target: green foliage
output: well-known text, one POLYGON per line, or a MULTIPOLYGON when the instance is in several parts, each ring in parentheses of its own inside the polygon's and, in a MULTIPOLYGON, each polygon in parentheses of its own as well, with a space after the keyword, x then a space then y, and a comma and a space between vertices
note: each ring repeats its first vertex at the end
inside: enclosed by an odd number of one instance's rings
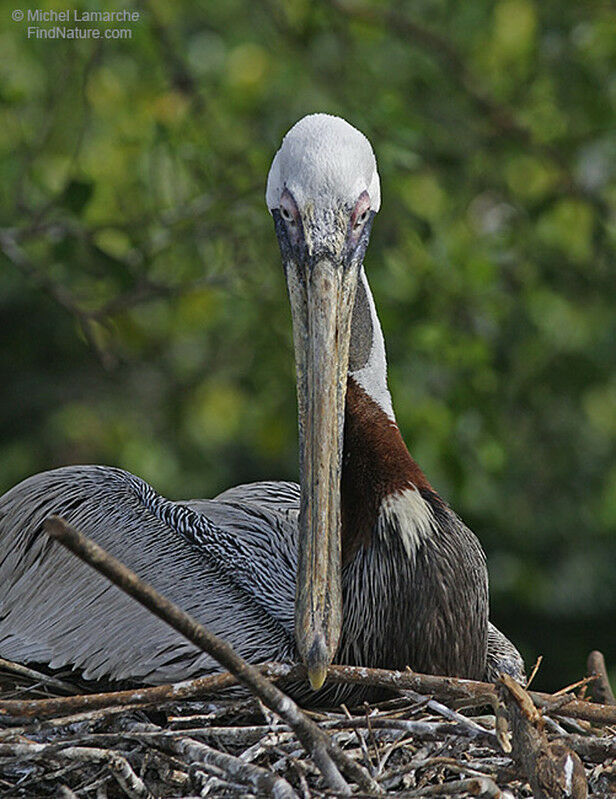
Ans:
POLYGON ((206 496, 244 480, 296 477, 295 401, 289 315, 275 238, 263 198, 266 170, 283 133, 301 116, 316 109, 342 115, 370 136, 379 159, 383 196, 366 263, 387 339, 394 404, 407 443, 435 486, 477 533, 489 554, 494 616, 531 659, 541 651, 547 655, 544 680, 553 686, 579 674, 587 649, 599 647, 615 665, 616 555, 616 331, 614 266, 616 145, 613 65, 616 49, 614 16, 604 3, 524 0, 424 0, 420 3, 279 1, 196 4, 155 0, 142 7, 130 40, 66 41, 26 38, 26 27, 3 12, 0 36, 0 236, 5 255, 0 263, 0 380, 0 491, 31 473, 69 462, 104 462, 131 469, 172 497, 206 496))

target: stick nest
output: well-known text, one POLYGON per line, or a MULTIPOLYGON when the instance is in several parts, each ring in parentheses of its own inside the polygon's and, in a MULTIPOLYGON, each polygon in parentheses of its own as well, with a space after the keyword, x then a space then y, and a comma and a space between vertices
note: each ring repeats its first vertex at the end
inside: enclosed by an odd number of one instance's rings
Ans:
MULTIPOLYGON (((328 789, 321 772, 289 726, 253 697, 230 697, 228 691, 177 700, 177 686, 129 691, 105 694, 91 706, 92 685, 87 692, 70 674, 51 676, 0 660, 0 797, 60 797, 131 798, 166 797, 313 797, 341 795, 328 789), (52 697, 62 697, 55 707, 48 702, 52 697)), ((349 781, 348 788, 355 795, 484 797, 597 797, 616 796, 616 711, 602 677, 578 687, 578 694, 591 690, 606 703, 571 701, 572 691, 549 696, 529 693, 505 676, 490 696, 484 684, 429 677, 429 695, 408 688, 411 673, 378 672, 389 676, 392 698, 379 703, 306 712, 373 780, 372 791, 349 781)), ((337 683, 349 679, 375 685, 372 669, 330 668, 337 683)), ((184 697, 207 688, 207 679, 182 684, 184 697)), ((276 678, 285 667, 265 667, 262 671, 276 678)))

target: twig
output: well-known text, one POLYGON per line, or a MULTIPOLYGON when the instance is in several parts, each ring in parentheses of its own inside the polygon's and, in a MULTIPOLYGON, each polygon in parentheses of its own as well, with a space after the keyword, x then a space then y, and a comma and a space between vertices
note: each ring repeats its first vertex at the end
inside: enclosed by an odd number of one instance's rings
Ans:
MULTIPOLYGON (((107 707, 83 713, 77 713, 72 715, 48 719, 28 718, 29 724, 20 726, 9 726, 5 729, 0 730, 0 741, 12 738, 17 735, 25 735, 32 732, 32 726, 39 731, 47 730, 54 731, 69 727, 78 724, 95 724, 103 719, 107 720, 118 715, 141 709, 139 705, 122 705, 118 707, 107 707)), ((6 717, 1 717, 2 722, 6 724, 6 717)))
MULTIPOLYGON (((471 739, 476 739, 500 752, 501 748, 494 733, 478 725, 456 722, 449 723, 419 720, 393 719, 375 717, 370 719, 370 725, 374 731, 381 730, 400 731, 425 740, 440 740, 445 735, 457 735, 471 739)), ((362 716, 351 719, 338 721, 331 725, 330 729, 367 728, 369 723, 362 716)))
MULTIPOLYGON (((475 796, 485 796, 491 799, 514 799, 509 792, 503 792, 490 777, 472 777, 467 779, 450 781, 440 784, 429 785, 409 791, 395 792, 396 799, 415 799, 420 797, 441 796, 451 797, 461 794, 469 794, 475 796)), ((353 799, 371 799, 375 794, 355 794, 353 799)), ((338 794, 328 794, 333 797, 338 794)))
POLYGON ((300 710, 296 703, 280 691, 255 668, 239 657, 227 643, 211 633, 188 614, 156 591, 120 562, 57 516, 53 516, 45 522, 44 528, 47 533, 103 575, 203 651, 212 656, 253 692, 263 703, 287 722, 312 758, 330 787, 338 791, 349 792, 349 788, 339 770, 341 769, 364 790, 379 792, 378 785, 363 768, 333 743, 325 733, 300 710))
POLYGON ((286 780, 263 768, 245 762, 239 758, 219 751, 202 743, 189 738, 174 739, 163 735, 157 742, 165 750, 171 752, 192 763, 215 765, 228 775, 230 779, 250 786, 257 790, 259 794, 271 796, 277 799, 298 799, 297 794, 286 780))
MULTIPOLYGON (((493 684, 459 678, 420 674, 409 671, 399 671, 341 665, 333 665, 328 668, 326 679, 328 683, 352 684, 390 689, 395 691, 414 690, 422 694, 437 695, 442 702, 463 702, 466 706, 493 705, 498 698, 493 684)), ((530 691, 530 696, 537 705, 552 715, 586 720, 598 724, 616 724, 616 708, 579 700, 569 696, 558 697, 555 701, 552 695, 540 692, 530 691)), ((303 667, 288 667, 284 675, 285 666, 279 665, 280 675, 290 680, 302 679, 305 674, 303 667)))
POLYGON ((522 768, 533 791, 534 799, 550 799, 561 796, 573 799, 586 799, 588 788, 584 768, 578 755, 562 742, 549 743, 545 734, 542 716, 535 706, 530 695, 514 680, 508 675, 502 674, 500 679, 502 686, 501 692, 510 714, 514 758, 522 768))
MULTIPOLYGON (((0 700, 0 714, 4 713, 16 718, 47 717, 60 713, 72 713, 83 710, 124 705, 135 707, 159 706, 162 702, 199 698, 237 684, 237 680, 231 673, 222 673, 179 683, 123 691, 35 700, 0 700)), ((494 706, 498 699, 493 684, 470 680, 400 671, 340 665, 328 667, 326 682, 330 683, 351 684, 391 689, 397 691, 413 690, 421 694, 438 696, 441 701, 480 705, 487 704, 494 706)), ((568 696, 559 696, 531 691, 530 695, 535 703, 551 715, 585 720, 599 725, 616 724, 616 707, 581 700, 568 696)), ((269 663, 254 667, 270 679, 283 679, 283 684, 306 679, 305 667, 277 663, 269 663)))
POLYGON ((34 743, 23 743, 0 743, 0 756, 22 759, 43 758, 51 755, 55 758, 80 762, 103 764, 107 766, 120 786, 131 799, 153 799, 152 795, 143 782, 135 773, 126 759, 114 752, 100 748, 71 746, 61 748, 56 744, 34 743))
POLYGON ((588 674, 596 678, 590 687, 591 692, 595 701, 610 705, 616 705, 616 700, 610 684, 603 654, 599 651, 595 650, 588 655, 587 666, 588 674))
POLYGON ((504 799, 504 794, 492 779, 488 777, 473 777, 465 779, 454 780, 438 785, 433 785, 425 786, 416 790, 397 794, 400 799, 413 799, 416 797, 445 796, 452 796, 458 794, 470 794, 476 796, 481 796, 490 797, 490 799, 504 799))
POLYGON ((415 772, 420 769, 437 766, 444 766, 448 770, 465 776, 484 777, 495 777, 495 769, 486 770, 486 762, 478 762, 470 760, 457 760, 455 757, 435 756, 418 756, 401 766, 397 765, 383 774, 380 781, 384 787, 391 788, 399 781, 402 775, 415 772))
MULTIPOLYGON (((425 706, 435 713, 468 729, 470 735, 474 737, 479 736, 489 736, 488 740, 495 743, 495 736, 473 720, 449 708, 435 700, 432 699, 427 702, 425 706)), ((412 699, 416 702, 421 701, 422 697, 413 691, 407 690, 402 693, 412 699)))
POLYGON ((23 665, 0 657, 0 669, 15 673, 19 675, 27 677, 37 682, 42 683, 52 688, 66 692, 73 693, 74 687, 56 678, 34 670, 23 665))
POLYGON ((541 665, 543 659, 543 655, 539 655, 535 663, 528 679, 526 682, 525 688, 528 690, 534 679, 541 665))
MULTIPOLYGON (((169 684, 118 691, 34 700, 0 700, 0 713, 6 713, 16 717, 24 717, 49 718, 61 713, 65 714, 111 707, 136 707, 159 706, 166 702, 175 702, 180 700, 201 698, 205 695, 220 691, 237 684, 237 679, 227 672, 173 684, 169 684)), ((275 676, 275 669, 271 669, 267 665, 254 667, 268 676, 275 676)))
MULTIPOLYGON (((365 738, 360 734, 359 729, 356 727, 354 728, 356 737, 368 768, 370 768, 371 773, 374 773, 370 756, 365 738)), ((348 720, 352 720, 352 715, 344 703, 341 707, 348 720)), ((368 719, 368 712, 366 712, 366 722, 368 719)))
MULTIPOLYGON (((445 702, 462 702, 466 705, 494 704, 498 697, 493 684, 459 678, 420 674, 408 671, 398 671, 338 665, 328 667, 327 682, 356 684, 398 690, 414 690, 422 694, 433 694, 445 702)), ((532 691, 529 693, 535 703, 549 713, 561 717, 568 717, 586 720, 598 724, 616 724, 616 708, 578 700, 574 697, 564 696, 554 700, 551 694, 532 691)), ((297 680, 303 672, 298 667, 287 675, 297 680)))
POLYGON ((573 683, 557 691, 552 695, 554 698, 558 698, 569 693, 577 688, 585 686, 592 682, 596 680, 596 678, 593 674, 580 679, 573 683))
MULTIPOLYGON (((69 713, 87 709, 113 712, 151 706, 159 706, 165 702, 201 698, 237 684, 237 680, 227 672, 180 683, 122 691, 97 694, 34 700, 0 700, 0 714, 6 713, 16 720, 35 717, 39 719, 54 716, 58 713, 69 713)), ((343 666, 329 666, 327 677, 329 683, 351 683, 403 691, 411 687, 423 694, 434 694, 444 701, 495 705, 497 698, 493 685, 469 680, 361 667, 343 666)), ((582 719, 600 725, 616 723, 616 709, 566 696, 557 697, 539 692, 530 692, 534 702, 547 712, 558 717, 582 719)), ((284 684, 305 679, 305 667, 274 663, 254 667, 271 679, 282 679, 284 684)), ((68 723, 96 717, 92 711, 55 721, 68 723)))
POLYGON ((609 759, 616 759, 616 737, 612 736, 608 737, 590 737, 585 735, 573 734, 567 734, 566 739, 567 743, 581 756, 598 763, 602 762, 609 759))
MULTIPOLYGON (((367 723, 368 734, 372 744, 377 764, 376 771, 377 775, 382 769, 382 763, 378 743, 374 734, 371 722, 371 708, 369 702, 364 702, 365 714, 366 723, 367 723)), ((367 748, 368 756, 368 761, 370 764, 369 752, 367 748)), ((374 768, 371 773, 375 773, 374 768)))
POLYGON ((178 740, 183 737, 199 736, 203 738, 222 743, 226 746, 250 746, 268 736, 281 739, 279 741, 296 740, 288 725, 280 725, 279 729, 273 730, 267 726, 235 726, 231 727, 217 726, 208 726, 179 729, 151 729, 154 725, 132 725, 130 729, 138 732, 106 733, 90 733, 79 738, 77 742, 81 744, 111 745, 119 740, 133 738, 142 742, 148 738, 155 739, 169 738, 178 740))

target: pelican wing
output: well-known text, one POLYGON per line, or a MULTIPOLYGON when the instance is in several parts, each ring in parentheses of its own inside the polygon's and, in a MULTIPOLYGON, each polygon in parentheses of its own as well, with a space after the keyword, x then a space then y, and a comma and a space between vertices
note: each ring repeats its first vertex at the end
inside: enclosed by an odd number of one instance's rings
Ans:
POLYGON ((80 668, 88 678, 132 679, 153 683, 182 679, 217 669, 217 664, 42 532, 42 524, 49 515, 58 514, 109 551, 157 589, 234 646, 247 660, 289 659, 294 655, 293 616, 296 539, 296 527, 273 507, 220 499, 178 503, 167 501, 143 481, 122 470, 97 466, 74 466, 43 473, 27 479, 0 498, 0 656, 15 660, 47 662, 53 667, 68 665, 80 668))
POLYGON ((300 496, 300 487, 296 482, 276 481, 262 481, 248 484, 242 484, 228 489, 216 497, 217 501, 235 503, 241 505, 259 506, 267 510, 283 516, 296 525, 299 516, 300 496))

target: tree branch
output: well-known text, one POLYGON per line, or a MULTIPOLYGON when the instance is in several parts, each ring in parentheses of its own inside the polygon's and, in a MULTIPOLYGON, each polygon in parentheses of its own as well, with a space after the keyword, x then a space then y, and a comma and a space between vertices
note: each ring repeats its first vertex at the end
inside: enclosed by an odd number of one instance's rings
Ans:
POLYGON ((203 651, 209 654, 228 670, 269 708, 287 722, 312 758, 330 787, 338 791, 349 792, 349 787, 338 770, 343 769, 348 778, 356 781, 364 790, 379 791, 378 786, 366 771, 341 750, 322 730, 301 711, 297 704, 264 677, 256 668, 245 661, 224 641, 210 632, 187 613, 161 595, 118 560, 56 515, 45 521, 44 530, 52 537, 96 570, 203 651))

